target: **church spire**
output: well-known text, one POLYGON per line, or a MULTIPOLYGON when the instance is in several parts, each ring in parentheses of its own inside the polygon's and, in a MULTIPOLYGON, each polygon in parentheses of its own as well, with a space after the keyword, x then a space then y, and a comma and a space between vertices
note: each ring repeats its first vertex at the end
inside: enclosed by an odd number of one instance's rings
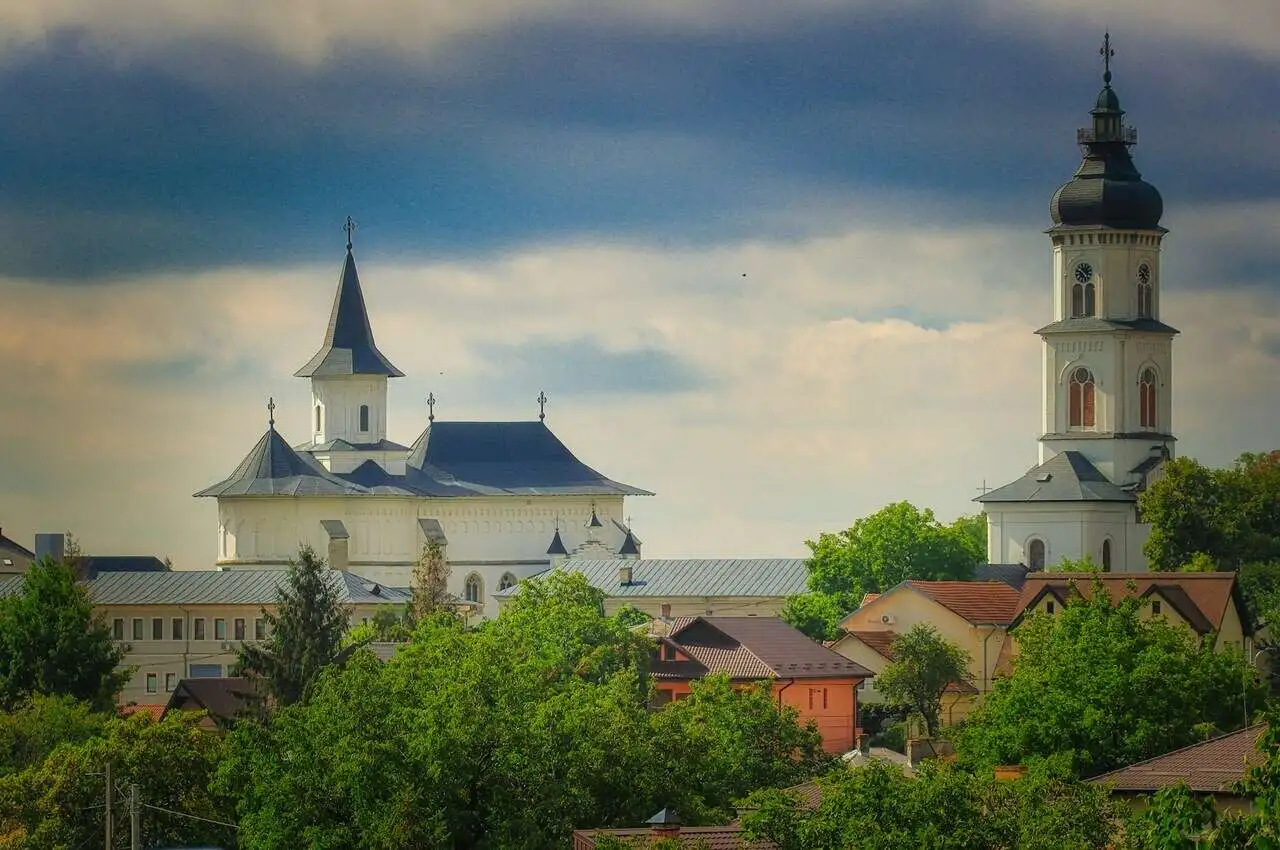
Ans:
POLYGON ((355 226, 349 217, 344 228, 347 233, 347 251, 325 336, 321 348, 304 366, 295 373, 295 377, 318 377, 360 375, 399 377, 404 375, 376 348, 353 255, 351 237, 355 226))

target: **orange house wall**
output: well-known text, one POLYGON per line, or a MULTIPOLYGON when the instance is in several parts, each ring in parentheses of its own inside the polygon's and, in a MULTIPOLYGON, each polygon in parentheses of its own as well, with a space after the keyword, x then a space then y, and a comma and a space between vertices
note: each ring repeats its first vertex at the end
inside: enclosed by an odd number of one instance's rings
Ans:
MULTIPOLYGON (((824 749, 830 753, 843 753, 855 748, 858 727, 857 688, 862 680, 857 678, 822 678, 794 680, 774 680, 772 687, 774 697, 779 704, 794 707, 799 713, 800 722, 814 721, 822 737, 824 749), (826 694, 825 708, 822 696, 824 690, 826 694), (814 695, 810 708, 810 690, 814 695)), ((673 699, 679 699, 689 694, 691 689, 688 681, 663 680, 656 683, 659 691, 670 691, 673 699)))

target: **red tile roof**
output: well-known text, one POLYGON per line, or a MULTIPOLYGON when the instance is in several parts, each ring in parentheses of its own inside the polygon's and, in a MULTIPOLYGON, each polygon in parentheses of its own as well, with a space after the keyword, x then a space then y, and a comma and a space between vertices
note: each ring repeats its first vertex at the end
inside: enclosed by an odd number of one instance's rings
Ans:
MULTIPOLYGON (((745 839, 740 826, 717 826, 713 827, 682 827, 676 837, 682 847, 698 848, 698 850, 776 850, 776 845, 766 839, 752 842, 745 839)), ((659 837, 650 828, 631 828, 625 829, 577 830, 573 833, 573 850, 590 850, 596 847, 596 835, 607 835, 617 838, 635 847, 645 847, 653 840, 659 837)))
POLYGON ((911 580, 904 583, 972 623, 1008 625, 1014 618, 1018 610, 1019 591, 1004 582, 992 581, 927 581, 911 580))
POLYGON ((873 673, 861 665, 812 640, 780 619, 773 617, 696 617, 679 619, 671 623, 667 639, 676 644, 692 661, 655 662, 652 673, 657 678, 690 679, 713 673, 728 673, 731 678, 755 680, 774 678, 869 678, 873 673))
POLYGON ((1116 792, 1152 792, 1183 781, 1192 791, 1207 793, 1230 793, 1231 786, 1243 778, 1248 768, 1265 761, 1265 755, 1257 750, 1257 741, 1265 729, 1265 725, 1257 725, 1184 748, 1095 777, 1089 782, 1112 785, 1116 792))
POLYGON ((138 704, 130 703, 132 704, 121 705, 117 707, 118 714, 122 717, 127 717, 137 714, 145 714, 152 721, 160 721, 166 708, 166 705, 138 704))
MULTIPOLYGON (((1242 606, 1237 587, 1235 573, 1225 572, 1203 573, 1183 573, 1157 572, 1153 573, 1110 573, 1097 576, 1114 600, 1125 597, 1158 594, 1201 632, 1220 629, 1231 604, 1242 606), (1185 610, 1189 604, 1194 610, 1185 610)), ((1094 573, 1033 573, 1028 575, 1018 602, 1018 615, 1035 603, 1047 589, 1065 601, 1073 587, 1083 598, 1089 598, 1093 591, 1094 573)), ((1243 626, 1249 629, 1245 611, 1240 606, 1237 611, 1243 626)))

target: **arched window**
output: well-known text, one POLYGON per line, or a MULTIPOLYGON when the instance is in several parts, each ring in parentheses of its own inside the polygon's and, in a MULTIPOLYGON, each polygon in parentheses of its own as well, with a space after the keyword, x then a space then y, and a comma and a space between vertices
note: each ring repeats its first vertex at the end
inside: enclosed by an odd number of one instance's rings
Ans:
POLYGON ((514 586, 517 584, 517 578, 512 573, 506 572, 502 577, 499 584, 499 590, 505 590, 514 586))
POLYGON ((1140 425, 1144 428, 1155 428, 1157 423, 1157 398, 1156 377, 1153 369, 1147 368, 1141 373, 1139 385, 1140 425))
POLYGON ((1072 317, 1085 317, 1094 316, 1096 311, 1096 290, 1093 282, 1082 284, 1074 284, 1072 292, 1072 317))
POLYGON ((1105 573, 1111 571, 1112 565, 1112 541, 1108 538, 1103 540, 1102 549, 1102 569, 1105 573))
POLYGON ((322 408, 318 403, 315 407, 314 415, 315 421, 315 426, 314 426, 316 433, 320 433, 322 430, 322 408))
POLYGON ((1091 372, 1086 368, 1081 367, 1073 370, 1070 378, 1068 395, 1069 417, 1069 427, 1094 428, 1096 423, 1095 402, 1095 383, 1091 372))
POLYGON ((1028 542, 1027 551, 1027 565, 1030 570, 1043 570, 1045 566, 1046 552, 1044 541, 1038 538, 1034 538, 1028 542))
POLYGON ((369 405, 361 405, 359 409, 359 430, 362 432, 369 432, 369 405))
POLYGON ((476 603, 480 603, 482 598, 482 580, 478 574, 473 573, 466 579, 465 586, 465 598, 467 602, 476 603))
POLYGON ((1144 262, 1138 269, 1138 315, 1145 318, 1153 316, 1153 306, 1152 302, 1153 292, 1151 281, 1151 268, 1144 262))

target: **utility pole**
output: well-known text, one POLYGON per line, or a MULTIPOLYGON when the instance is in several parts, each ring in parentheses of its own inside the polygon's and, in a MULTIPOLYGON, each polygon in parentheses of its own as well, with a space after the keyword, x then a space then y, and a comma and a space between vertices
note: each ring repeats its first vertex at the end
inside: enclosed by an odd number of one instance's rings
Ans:
POLYGON ((114 818, 113 814, 114 792, 112 763, 108 761, 105 767, 106 794, 105 801, 105 850, 114 850, 114 818))
POLYGON ((130 785, 130 810, 131 832, 131 850, 141 850, 140 833, 140 803, 137 783, 130 785))

